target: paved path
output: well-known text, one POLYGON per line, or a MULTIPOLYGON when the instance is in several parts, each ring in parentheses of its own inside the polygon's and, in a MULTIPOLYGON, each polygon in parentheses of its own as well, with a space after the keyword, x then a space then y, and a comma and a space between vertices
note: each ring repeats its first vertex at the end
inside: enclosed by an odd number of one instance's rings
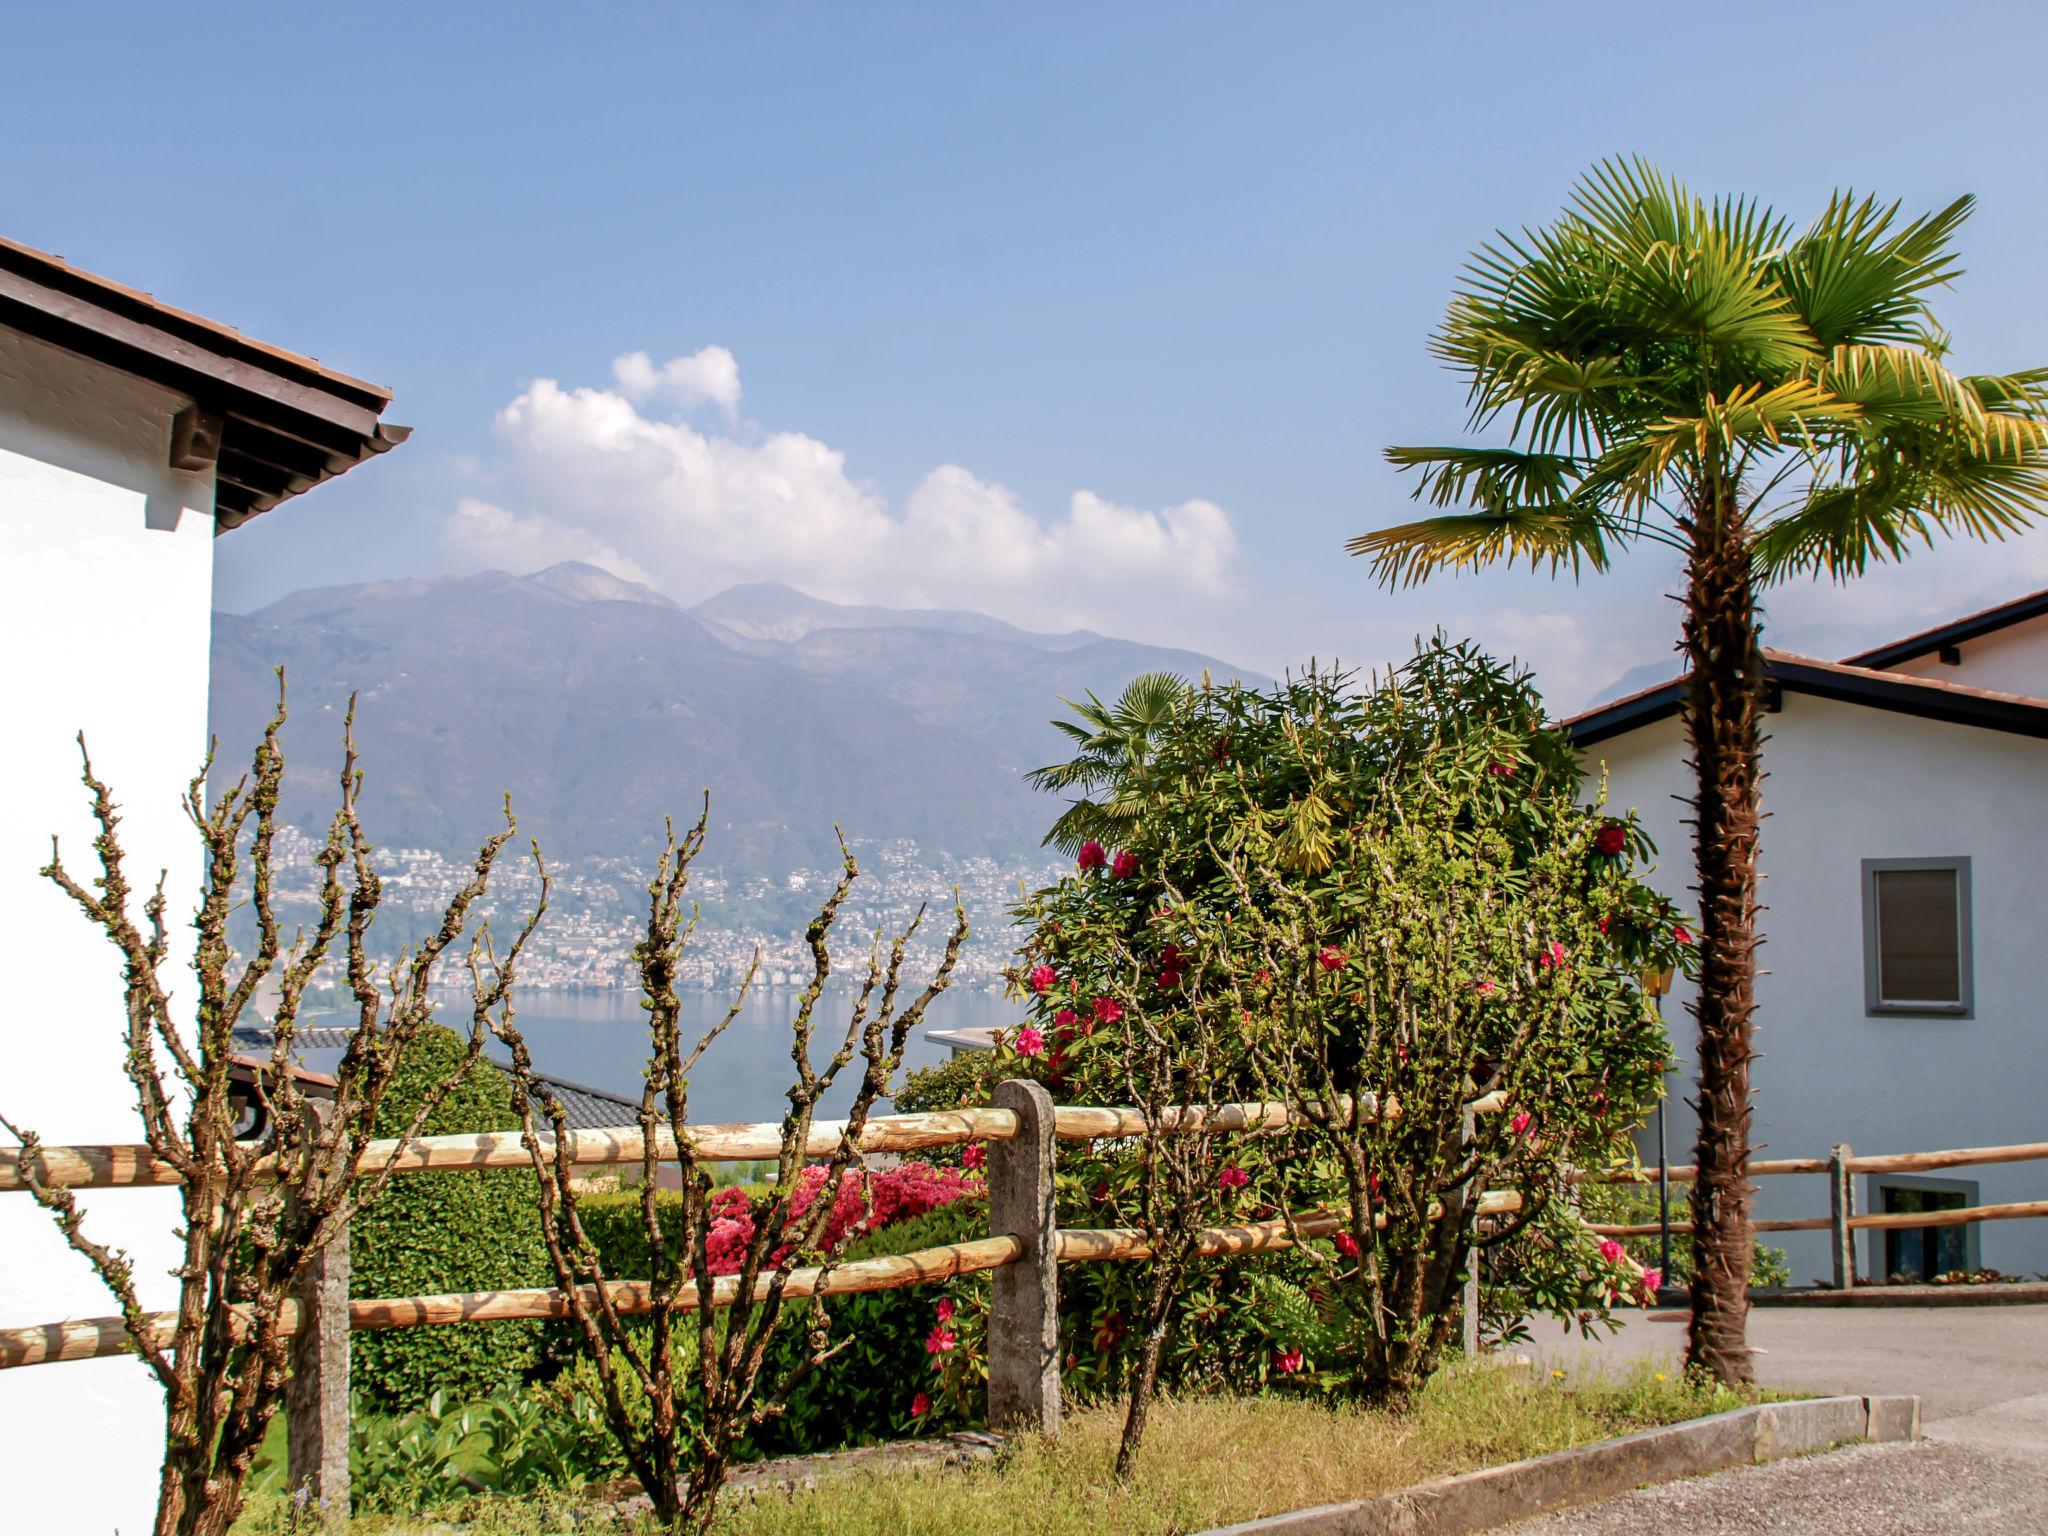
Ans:
MULTIPOLYGON (((1759 1308, 1751 1313, 1750 1340, 1762 1348, 1758 1375, 1765 1384, 1827 1392, 1916 1393, 1923 1398, 1923 1444, 1859 1447, 1638 1491, 1599 1505, 1512 1526, 1512 1536, 1642 1536, 1842 1536, 2039 1536, 2048 1531, 2048 1307, 1806 1310, 1759 1308)), ((1596 1343, 1539 1337, 1532 1349, 1543 1369, 1616 1370, 1640 1358, 1674 1362, 1683 1344, 1683 1317, 1661 1316, 1635 1324, 1613 1339, 1596 1343)))

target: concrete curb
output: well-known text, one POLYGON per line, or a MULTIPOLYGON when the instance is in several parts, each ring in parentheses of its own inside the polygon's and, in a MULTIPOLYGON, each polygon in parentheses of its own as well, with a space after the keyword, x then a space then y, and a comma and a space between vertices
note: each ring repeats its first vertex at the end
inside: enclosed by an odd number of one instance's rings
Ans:
POLYGON ((1317 1507, 1210 1530, 1201 1536, 1462 1536, 1623 1493, 1640 1486, 1669 1482, 1735 1467, 1864 1441, 1913 1441, 1921 1437, 1918 1397, 1836 1397, 1797 1402, 1764 1404, 1442 1480, 1372 1499, 1317 1507))

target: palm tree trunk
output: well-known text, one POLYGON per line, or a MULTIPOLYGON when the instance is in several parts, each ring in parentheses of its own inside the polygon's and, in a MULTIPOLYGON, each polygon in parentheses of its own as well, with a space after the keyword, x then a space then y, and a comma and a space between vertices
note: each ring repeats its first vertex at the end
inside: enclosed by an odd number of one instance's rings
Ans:
POLYGON ((1729 1384, 1753 1381, 1754 1363, 1745 1339, 1752 1240, 1749 1160, 1760 799, 1760 722, 1766 685, 1748 543, 1735 486, 1714 485, 1694 511, 1683 647, 1691 671, 1684 718, 1696 776, 1696 862, 1700 903, 1700 974, 1695 1003, 1699 1050, 1697 1173, 1693 1206, 1693 1270, 1687 1363, 1729 1384))

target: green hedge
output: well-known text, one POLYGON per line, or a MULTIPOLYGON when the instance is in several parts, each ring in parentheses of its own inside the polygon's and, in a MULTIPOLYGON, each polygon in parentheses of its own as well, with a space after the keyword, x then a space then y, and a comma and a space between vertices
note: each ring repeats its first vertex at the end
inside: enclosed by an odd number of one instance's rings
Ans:
MULTIPOLYGON (((351 1226, 351 1296, 392 1297, 552 1284, 529 1171, 400 1174, 351 1226)), ((360 1333, 352 1340, 351 1383, 378 1410, 401 1413, 425 1406, 437 1391, 456 1404, 526 1378, 540 1362, 541 1323, 493 1322, 360 1333)), ((375 1134, 390 1137, 406 1130, 426 1092, 456 1069, 466 1047, 461 1037, 439 1025, 430 1025, 410 1044, 397 1079, 379 1111, 375 1134)), ((424 1135, 517 1129, 508 1083, 500 1071, 481 1061, 428 1118, 424 1135)))

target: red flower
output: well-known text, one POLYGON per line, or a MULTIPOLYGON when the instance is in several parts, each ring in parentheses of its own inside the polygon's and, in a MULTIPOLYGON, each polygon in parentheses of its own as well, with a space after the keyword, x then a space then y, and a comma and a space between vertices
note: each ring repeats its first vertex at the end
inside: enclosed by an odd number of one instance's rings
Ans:
POLYGON ((1334 1244, 1340 1255, 1354 1260, 1358 1257, 1359 1249, 1356 1240, 1349 1231, 1340 1231, 1335 1235, 1334 1244))
POLYGON ((1602 915, 1597 921, 1597 927, 1599 932, 1604 935, 1608 934, 1610 930, 1610 916, 1606 915, 1602 915))
POLYGON ((1476 984, 1475 990, 1482 996, 1490 995, 1496 990, 1495 983, 1490 979, 1481 979, 1476 984))
POLYGON ((1158 978, 1158 987, 1163 990, 1169 990, 1178 986, 1183 978, 1181 972, 1169 969, 1161 972, 1158 978))
POLYGON ((1072 1008, 1062 1008, 1055 1016, 1055 1023, 1062 1028, 1070 1028, 1079 1022, 1078 1015, 1072 1008))
POLYGON ((1616 857, 1624 852, 1626 845, 1626 830, 1619 824, 1608 822, 1601 827, 1595 838, 1595 848, 1601 856, 1616 857))
POLYGON ((1014 1047, 1018 1055, 1025 1057, 1037 1057, 1043 1055, 1045 1048, 1045 1040, 1041 1031, 1032 1026, 1027 1025, 1018 1029, 1014 1038, 1014 1047))
POLYGON ((1223 1190, 1232 1191, 1245 1187, 1250 1182, 1249 1175, 1241 1168, 1231 1165, 1223 1168, 1218 1175, 1218 1184, 1223 1190))
POLYGON ((1342 967, 1347 961, 1344 952, 1334 947, 1325 947, 1319 952, 1317 959, 1319 966, 1325 973, 1332 972, 1342 967))
POLYGON ((954 1315, 954 1307, 950 1298, 941 1298, 936 1307, 936 1319, 941 1324, 950 1323, 954 1315))
POLYGON ((1500 777, 1513 776, 1516 771, 1516 767, 1513 763, 1502 761, 1494 761, 1489 765, 1488 772, 1492 776, 1500 777))
POLYGON ((1028 978, 1032 991, 1037 994, 1042 995, 1051 990, 1057 979, 1055 970, 1050 965, 1040 964, 1033 967, 1028 978))
POLYGON ((964 1148, 961 1159, 963 1167, 970 1170, 980 1170, 985 1167, 987 1154, 985 1146, 979 1143, 971 1143, 964 1148))
POLYGON ((1274 1367, 1283 1375, 1292 1375, 1297 1373, 1303 1368, 1303 1358, 1301 1349, 1297 1346, 1282 1352, 1276 1351, 1273 1356, 1274 1367))
POLYGON ((1088 840, 1078 850, 1077 865, 1082 872, 1090 872, 1102 868, 1107 862, 1107 855, 1102 845, 1098 841, 1088 840))
POLYGON ((1110 866, 1112 876, 1120 880, 1130 878, 1137 873, 1138 865, 1135 855, 1127 850, 1120 850, 1115 855, 1110 866))
POLYGON ((1093 1014, 1098 1023, 1113 1023, 1123 1018, 1123 1010, 1120 1004, 1112 998, 1096 997, 1092 1003, 1093 1014))
POLYGON ((1552 941, 1538 956, 1539 967, 1546 970, 1560 968, 1564 965, 1568 955, 1566 947, 1560 942, 1552 941))
POLYGON ((927 1393, 920 1391, 914 1395, 911 1401, 909 1411, 912 1418, 920 1418, 926 1415, 931 1409, 931 1399, 927 1393))
POLYGON ((1598 1250, 1602 1260, 1610 1264, 1618 1262, 1622 1258, 1623 1248, 1619 1242, 1610 1237, 1602 1240, 1598 1250))
POLYGON ((1520 1135, 1527 1131, 1531 1121, 1530 1112, 1524 1111, 1517 1114, 1510 1123, 1511 1133, 1520 1135))
POLYGON ((1672 936, 1678 943, 1689 945, 1693 942, 1693 937, 1683 925, 1675 925, 1672 930, 1672 936))
POLYGON ((941 1323, 933 1328, 926 1341, 926 1348, 929 1355, 938 1356, 951 1352, 957 1345, 957 1337, 950 1328, 941 1323))

